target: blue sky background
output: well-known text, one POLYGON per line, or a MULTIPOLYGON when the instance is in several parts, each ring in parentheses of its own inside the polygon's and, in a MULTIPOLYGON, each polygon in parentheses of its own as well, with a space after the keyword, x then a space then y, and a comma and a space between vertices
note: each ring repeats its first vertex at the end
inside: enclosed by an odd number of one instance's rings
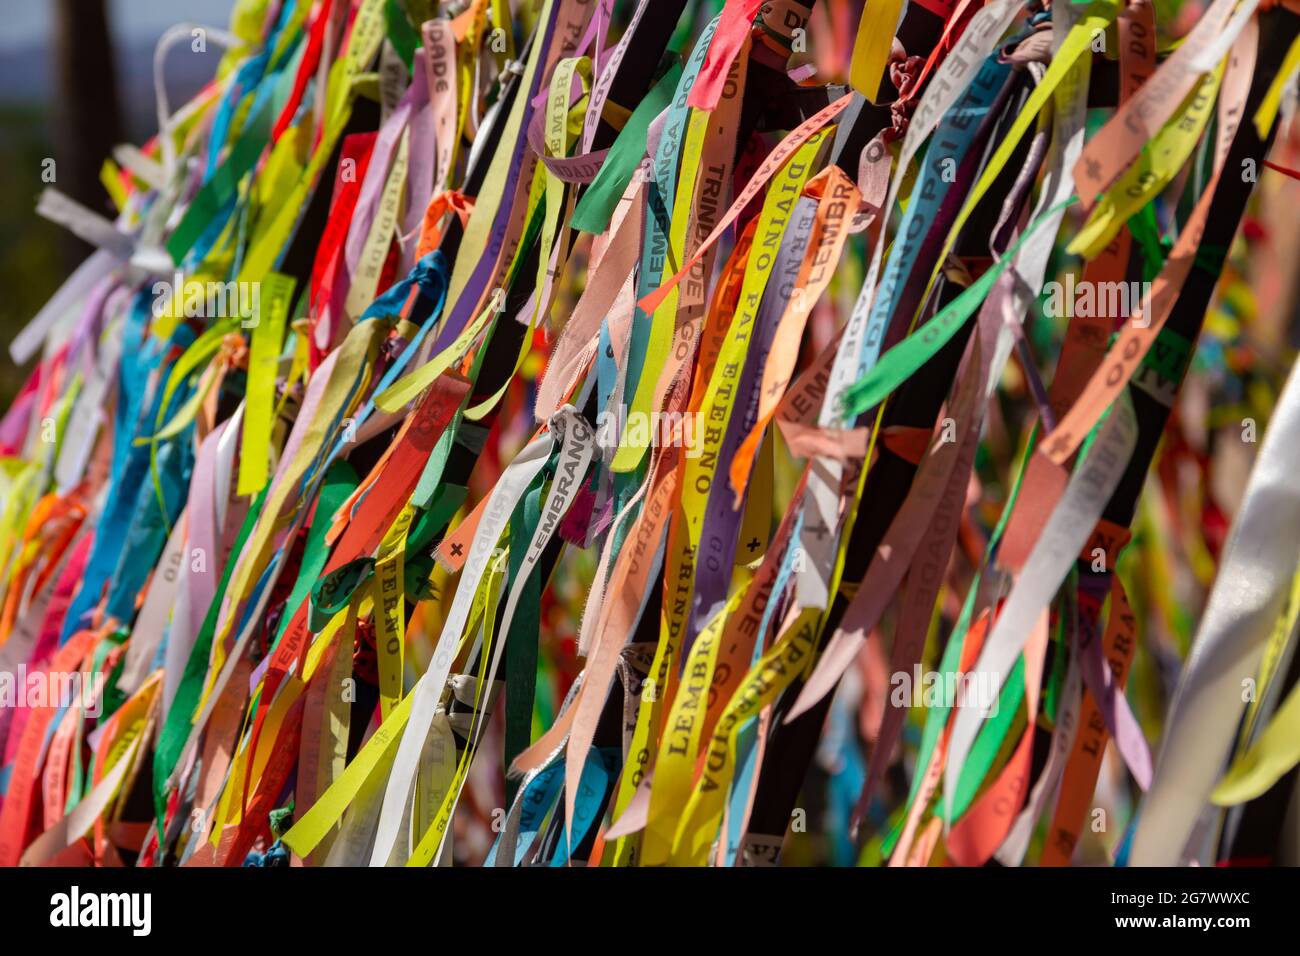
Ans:
MULTIPOLYGON (((109 8, 118 41, 135 42, 155 39, 170 25, 187 20, 214 26, 226 26, 232 4, 231 0, 110 0, 109 8)), ((0 53, 47 43, 53 6, 45 0, 0 0, 0 53)))
MULTIPOLYGON (((54 65, 50 52, 54 4, 49 0, 0 0, 0 184, 0 267, 0 343, 6 344, 58 287, 70 268, 59 228, 35 215, 36 200, 43 185, 40 175, 43 159, 54 156, 52 120, 55 115, 54 65)), ((157 129, 151 62, 156 41, 169 26, 183 21, 225 28, 234 0, 108 0, 114 42, 118 93, 123 115, 122 140, 140 144, 157 129)), ((205 54, 196 54, 184 43, 167 58, 166 79, 173 104, 183 102, 212 77, 221 51, 214 43, 205 54)), ((0 409, 6 407, 28 372, 14 367, 5 352, 0 357, 0 409)))

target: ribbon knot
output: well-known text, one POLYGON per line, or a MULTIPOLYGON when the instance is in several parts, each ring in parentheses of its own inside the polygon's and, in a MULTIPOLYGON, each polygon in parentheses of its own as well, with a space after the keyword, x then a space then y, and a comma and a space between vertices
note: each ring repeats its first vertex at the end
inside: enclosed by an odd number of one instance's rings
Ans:
POLYGON ((890 104, 891 118, 891 128, 885 131, 885 139, 892 142, 905 136, 916 103, 913 93, 921 78, 925 63, 925 59, 919 56, 908 56, 899 42, 895 39, 888 67, 890 80, 898 91, 898 98, 890 104))

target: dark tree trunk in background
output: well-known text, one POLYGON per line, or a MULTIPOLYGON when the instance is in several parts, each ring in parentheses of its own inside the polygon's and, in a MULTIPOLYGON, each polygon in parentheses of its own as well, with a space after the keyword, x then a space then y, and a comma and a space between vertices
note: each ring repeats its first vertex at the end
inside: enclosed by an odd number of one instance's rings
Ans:
MULTIPOLYGON (((54 0, 53 46, 55 78, 54 127, 57 189, 79 202, 110 217, 116 215, 98 176, 103 162, 121 139, 121 118, 114 53, 105 0, 54 0)), ((64 255, 69 267, 77 265, 91 250, 88 245, 65 231, 64 255)))

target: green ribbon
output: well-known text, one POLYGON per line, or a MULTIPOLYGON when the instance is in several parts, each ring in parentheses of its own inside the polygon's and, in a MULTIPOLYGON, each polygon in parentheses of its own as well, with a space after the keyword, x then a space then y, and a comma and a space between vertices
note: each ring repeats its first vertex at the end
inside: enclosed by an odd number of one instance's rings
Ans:
POLYGON ((605 231, 619 202, 646 152, 649 124, 668 106, 682 71, 680 64, 675 64, 653 85, 635 109, 608 152, 601 168, 578 203, 570 223, 573 229, 597 234, 605 231))
MULTIPOLYGON (((154 757, 153 784, 156 819, 160 845, 164 839, 164 819, 168 794, 167 783, 178 761, 190 731, 191 721, 197 707, 208 668, 211 646, 218 616, 229 581, 237 562, 231 560, 226 563, 218 586, 191 651, 175 696, 160 731, 154 757)), ((241 553, 264 506, 267 490, 263 489, 246 515, 231 553, 235 555, 241 553)))
POLYGON ((879 404, 947 344, 987 297, 992 287, 1014 260, 1019 249, 1042 224, 1079 200, 1073 196, 1047 210, 1026 228, 1002 257, 989 269, 921 328, 886 352, 864 377, 846 390, 844 401, 846 418, 854 418, 879 404))

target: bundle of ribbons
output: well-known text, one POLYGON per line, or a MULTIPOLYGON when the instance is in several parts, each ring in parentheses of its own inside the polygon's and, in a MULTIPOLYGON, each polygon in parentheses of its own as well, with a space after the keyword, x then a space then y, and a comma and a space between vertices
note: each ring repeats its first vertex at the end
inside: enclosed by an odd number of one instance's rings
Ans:
POLYGON ((9 347, 33 372, 0 424, 0 864, 117 866, 1014 865, 1295 862, 1299 747, 1300 380, 1289 374, 1297 283, 1295 104, 1300 10, 1293 0, 1092 0, 469 0, 237 0, 228 29, 181 24, 158 42, 158 135, 105 161, 102 178, 116 217, 47 189, 36 210, 97 247, 9 347), (226 51, 211 82, 178 109, 165 97, 164 65, 202 40, 226 51))

